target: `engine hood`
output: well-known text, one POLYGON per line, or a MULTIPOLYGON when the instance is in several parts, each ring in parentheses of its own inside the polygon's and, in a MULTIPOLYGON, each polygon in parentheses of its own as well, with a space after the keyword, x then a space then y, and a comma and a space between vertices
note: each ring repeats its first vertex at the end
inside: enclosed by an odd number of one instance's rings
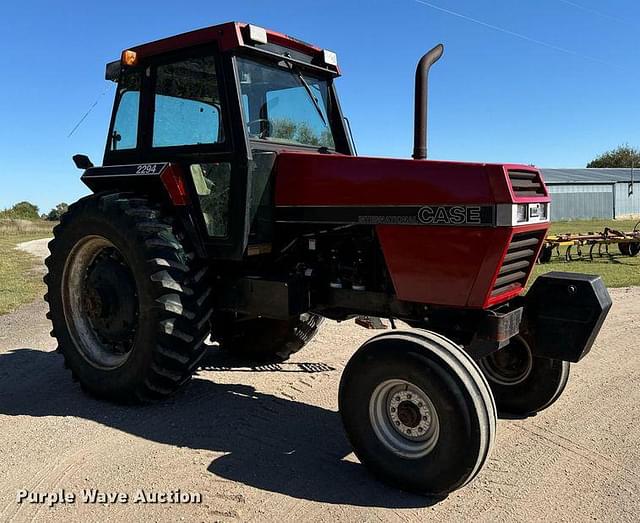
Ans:
POLYGON ((284 152, 279 155, 276 165, 276 206, 320 206, 324 205, 353 206, 461 205, 530 202, 549 202, 548 192, 537 169, 525 165, 472 163, 363 157, 309 153, 284 152))

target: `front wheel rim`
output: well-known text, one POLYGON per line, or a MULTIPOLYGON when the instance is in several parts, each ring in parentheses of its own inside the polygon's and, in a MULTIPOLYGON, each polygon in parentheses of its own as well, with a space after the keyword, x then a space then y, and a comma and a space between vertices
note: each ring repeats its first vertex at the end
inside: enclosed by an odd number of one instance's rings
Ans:
POLYGON ((120 252, 111 241, 101 236, 93 235, 82 238, 71 250, 66 260, 61 283, 61 297, 67 329, 80 355, 91 365, 102 370, 113 370, 123 365, 132 353, 139 311, 137 291, 134 278, 129 266, 120 252), (124 322, 124 326, 113 327, 109 329, 107 316, 114 310, 121 310, 123 307, 127 310, 125 317, 117 316, 118 320, 124 322), (112 274, 105 274, 107 283, 103 282, 98 290, 92 281, 96 270, 116 272, 116 277, 112 274), (108 298, 99 292, 103 290, 111 291, 108 298), (96 268, 96 263, 107 263, 103 268, 96 268), (101 257, 107 258, 106 262, 100 261, 101 257), (107 305, 108 300, 115 302, 107 305))
POLYGON ((419 387, 405 380, 399 379, 390 379, 379 384, 372 393, 369 404, 369 414, 372 427, 379 441, 388 449, 395 454, 404 458, 415 459, 423 457, 431 452, 438 442, 440 431, 440 425, 438 416, 435 406, 427 394, 419 387))
POLYGON ((533 359, 530 347, 521 336, 514 337, 509 345, 497 351, 482 359, 480 363, 481 368, 489 380, 500 385, 513 386, 523 382, 530 376, 533 366, 533 359))

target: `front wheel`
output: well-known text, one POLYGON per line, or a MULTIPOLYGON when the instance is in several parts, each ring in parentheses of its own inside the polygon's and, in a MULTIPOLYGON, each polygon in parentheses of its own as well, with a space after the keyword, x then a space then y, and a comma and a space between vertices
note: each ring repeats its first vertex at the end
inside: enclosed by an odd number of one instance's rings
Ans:
POLYGON ((517 415, 530 415, 541 411, 552 405, 562 394, 568 381, 570 366, 569 362, 533 356, 529 344, 520 336, 515 336, 507 346, 491 354, 480 361, 480 367, 489 381, 498 409, 502 413, 517 415))
POLYGON ((444 337, 428 331, 416 330, 385 333, 370 339, 355 354, 345 368, 339 388, 339 407, 347 435, 360 461, 382 480, 405 490, 426 494, 445 495, 471 481, 488 459, 496 431, 496 411, 488 384, 473 360, 456 345, 444 337))

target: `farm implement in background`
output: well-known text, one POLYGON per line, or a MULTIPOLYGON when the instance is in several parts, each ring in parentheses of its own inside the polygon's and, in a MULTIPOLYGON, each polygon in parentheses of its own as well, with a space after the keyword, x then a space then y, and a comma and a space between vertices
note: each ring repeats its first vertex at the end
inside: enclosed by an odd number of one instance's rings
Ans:
POLYGON ((592 260, 596 257, 614 256, 609 249, 611 245, 616 245, 622 255, 634 257, 640 253, 640 222, 637 222, 632 232, 623 232, 607 227, 601 233, 590 232, 583 234, 576 234, 570 233, 547 236, 539 257, 540 263, 546 263, 550 261, 555 252, 556 256, 562 256, 560 248, 565 248, 564 257, 567 261, 573 261, 587 257, 592 260))

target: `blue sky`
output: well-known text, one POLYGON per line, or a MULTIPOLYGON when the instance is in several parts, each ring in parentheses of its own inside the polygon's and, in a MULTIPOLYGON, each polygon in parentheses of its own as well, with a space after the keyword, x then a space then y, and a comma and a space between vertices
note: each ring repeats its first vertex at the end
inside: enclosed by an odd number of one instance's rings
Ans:
POLYGON ((413 70, 420 55, 438 42, 446 44, 445 56, 432 70, 430 97, 430 156, 435 159, 530 163, 545 167, 582 167, 596 154, 624 142, 640 146, 639 55, 640 3, 630 0, 425 0, 449 13, 412 0, 336 1, 277 0, 189 1, 172 2, 139 0, 101 2, 24 0, 20 2, 4 2, 0 12, 0 151, 0 209, 21 200, 31 200, 46 211, 60 201, 73 201, 86 192, 70 159, 76 151, 86 153, 100 164, 115 86, 104 80, 104 63, 118 58, 123 48, 180 32, 235 19, 265 26, 336 51, 344 75, 337 83, 345 114, 350 117, 360 154, 405 157, 412 153, 413 70), (95 100, 99 102, 72 137, 66 136, 95 100), (477 21, 511 32, 493 29, 477 21))

